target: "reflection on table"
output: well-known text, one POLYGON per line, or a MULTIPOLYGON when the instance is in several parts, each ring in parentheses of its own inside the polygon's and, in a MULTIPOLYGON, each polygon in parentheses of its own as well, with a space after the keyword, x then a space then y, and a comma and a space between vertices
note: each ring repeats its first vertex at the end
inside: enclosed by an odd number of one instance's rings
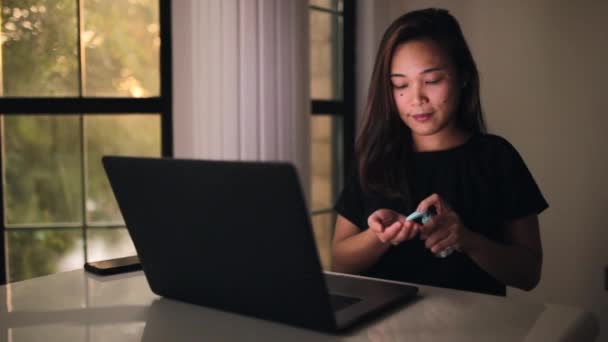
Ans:
POLYGON ((593 315, 579 308, 548 304, 517 301, 512 299, 452 290, 420 286, 420 299, 384 315, 345 334, 332 335, 161 298, 151 293, 142 272, 100 278, 78 270, 0 286, 0 341, 119 341, 217 340, 228 341, 255 340, 324 341, 486 341, 593 341, 599 331, 598 321, 593 315))

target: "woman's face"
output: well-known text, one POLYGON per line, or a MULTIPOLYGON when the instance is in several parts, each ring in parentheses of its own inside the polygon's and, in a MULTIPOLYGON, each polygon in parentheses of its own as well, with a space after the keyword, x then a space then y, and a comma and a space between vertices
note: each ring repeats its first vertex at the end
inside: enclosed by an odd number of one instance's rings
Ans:
POLYGON ((393 97, 402 120, 411 130, 413 136, 428 136, 440 133, 448 133, 455 128, 455 114, 460 96, 461 88, 454 66, 438 44, 431 40, 414 40, 402 44, 397 47, 391 61, 391 80, 393 97))

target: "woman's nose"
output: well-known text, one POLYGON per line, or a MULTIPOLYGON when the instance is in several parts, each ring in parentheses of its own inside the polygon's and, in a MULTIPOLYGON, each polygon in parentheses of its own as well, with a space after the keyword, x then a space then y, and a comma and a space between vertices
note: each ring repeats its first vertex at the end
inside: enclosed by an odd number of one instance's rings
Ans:
POLYGON ((419 105, 425 103, 427 99, 426 96, 423 86, 419 83, 413 84, 410 101, 413 106, 419 105))

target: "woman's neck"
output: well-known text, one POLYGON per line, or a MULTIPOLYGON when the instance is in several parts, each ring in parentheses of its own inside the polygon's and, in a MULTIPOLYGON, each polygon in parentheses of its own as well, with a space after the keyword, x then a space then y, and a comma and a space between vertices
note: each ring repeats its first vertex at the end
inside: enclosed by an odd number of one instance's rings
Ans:
POLYGON ((464 144, 472 134, 460 129, 455 128, 448 130, 444 129, 432 135, 412 135, 414 151, 419 152, 426 152, 447 150, 464 144))

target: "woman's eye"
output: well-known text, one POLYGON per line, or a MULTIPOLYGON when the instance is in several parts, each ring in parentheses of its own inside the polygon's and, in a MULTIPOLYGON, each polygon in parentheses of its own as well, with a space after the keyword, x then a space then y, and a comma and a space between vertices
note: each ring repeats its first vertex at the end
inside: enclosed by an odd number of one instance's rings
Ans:
POLYGON ((407 88, 408 85, 407 84, 403 84, 397 85, 393 84, 393 88, 395 89, 399 89, 398 90, 407 88))
POLYGON ((438 79, 433 79, 425 81, 426 84, 435 84, 439 83, 442 79, 440 78, 436 78, 438 79))

